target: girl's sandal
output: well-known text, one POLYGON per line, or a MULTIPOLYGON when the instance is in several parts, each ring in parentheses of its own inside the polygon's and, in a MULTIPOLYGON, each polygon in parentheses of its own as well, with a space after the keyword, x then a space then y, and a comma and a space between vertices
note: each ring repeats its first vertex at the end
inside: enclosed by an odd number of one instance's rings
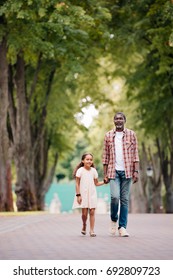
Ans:
POLYGON ((81 229, 81 234, 86 235, 86 224, 84 224, 82 230, 81 229))
POLYGON ((96 237, 96 234, 94 232, 90 232, 90 237, 96 237))

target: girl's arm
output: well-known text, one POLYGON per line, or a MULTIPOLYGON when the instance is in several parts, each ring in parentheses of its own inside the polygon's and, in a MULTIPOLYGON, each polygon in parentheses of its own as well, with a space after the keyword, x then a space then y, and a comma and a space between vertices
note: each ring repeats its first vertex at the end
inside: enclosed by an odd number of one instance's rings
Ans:
POLYGON ((80 178, 78 177, 76 177, 76 194, 80 194, 80 178))
POLYGON ((76 191, 77 201, 80 205, 82 201, 82 198, 80 192, 80 178, 78 177, 76 177, 76 191))
POLYGON ((94 182, 96 186, 100 186, 104 184, 104 181, 98 181, 97 177, 95 180, 94 178, 94 182))

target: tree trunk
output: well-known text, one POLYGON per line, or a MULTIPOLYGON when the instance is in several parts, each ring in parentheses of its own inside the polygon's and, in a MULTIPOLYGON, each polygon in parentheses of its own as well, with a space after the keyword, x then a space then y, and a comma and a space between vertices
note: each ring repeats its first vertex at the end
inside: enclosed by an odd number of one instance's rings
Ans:
POLYGON ((166 213, 173 213, 173 192, 172 191, 168 192, 170 191, 167 191, 166 196, 166 213))
POLYGON ((173 149, 172 145, 171 144, 170 151, 169 157, 168 159, 168 154, 165 154, 165 148, 162 148, 162 147, 158 138, 157 141, 157 147, 158 147, 161 164, 161 168, 163 177, 163 181, 165 186, 166 191, 165 200, 165 212, 168 213, 173 213, 173 153, 171 149, 173 149))
POLYGON ((47 114, 47 107, 49 98, 51 91, 52 82, 54 77, 55 72, 55 68, 53 67, 48 76, 47 81, 47 86, 45 94, 45 98, 41 113, 41 117, 38 121, 36 128, 33 128, 34 133, 35 137, 34 150, 34 160, 35 172, 34 179, 36 191, 37 203, 37 210, 44 210, 45 206, 45 202, 44 201, 46 192, 47 192, 51 184, 54 174, 58 158, 57 154, 54 155, 54 162, 53 162, 51 167, 48 167, 48 165, 49 157, 48 157, 52 139, 51 138, 51 132, 49 132, 49 136, 45 127, 45 122, 47 114))
POLYGON ((163 211, 162 206, 163 206, 161 193, 162 179, 162 174, 160 165, 160 161, 158 151, 154 153, 152 152, 150 146, 148 150, 149 158, 149 166, 152 168, 153 172, 152 176, 149 178, 151 185, 151 212, 155 213, 159 213, 163 211))
POLYGON ((138 187, 136 187, 136 183, 133 189, 132 194, 134 195, 136 192, 136 199, 133 199, 133 200, 137 208, 137 203, 139 203, 138 210, 140 213, 142 209, 144 211, 142 212, 152 213, 150 212, 156 213, 160 213, 162 210, 161 184, 161 177, 160 160, 158 160, 158 153, 152 153, 150 147, 147 149, 145 144, 143 142, 142 145, 141 155, 140 168, 140 180, 138 184, 137 183, 138 187), (147 169, 148 167, 152 168, 152 172, 151 176, 147 176, 147 169), (138 190, 139 187, 142 190, 138 190))
POLYGON ((9 142, 7 127, 8 104, 8 66, 6 56, 7 58, 7 51, 6 42, 4 38, 0 44, 0 101, 1 99, 0 106, 0 211, 13 211, 12 191, 11 172, 11 162, 9 142))
POLYGON ((34 172, 33 157, 33 153, 31 139, 30 121, 29 116, 28 107, 26 98, 25 83, 25 68, 24 61, 22 56, 18 56, 17 60, 15 80, 16 84, 16 105, 17 109, 16 118, 16 132, 13 131, 14 139, 14 147, 15 161, 17 176, 17 180, 15 190, 17 197, 16 205, 17 204, 18 211, 22 211, 37 210, 37 203, 34 182, 34 172))
POLYGON ((54 159, 54 161, 51 167, 47 173, 47 176, 44 176, 44 180, 43 183, 42 188, 39 189, 38 198, 38 206, 40 209, 38 210, 44 210, 45 206, 45 196, 51 185, 51 183, 53 179, 54 173, 55 175, 55 170, 58 159, 58 154, 55 154, 54 159))
POLYGON ((147 212, 147 200, 148 202, 147 193, 147 178, 146 174, 147 164, 147 154, 145 145, 142 142, 142 147, 141 154, 140 159, 141 157, 140 164, 140 173, 139 182, 136 184, 132 185, 132 194, 136 196, 134 197, 133 202, 134 200, 133 205, 134 203, 133 209, 137 209, 136 210, 132 212, 145 213, 147 212))
MULTIPOLYGON (((171 187, 173 183, 170 176, 168 174, 166 170, 164 170, 163 174, 163 178, 166 190, 165 199, 165 209, 166 213, 173 213, 173 192, 172 187, 171 187)), ((166 162, 168 161, 164 161, 166 166, 166 162)))
POLYGON ((44 210, 45 206, 45 195, 47 192, 52 182, 55 171, 56 165, 58 160, 58 156, 56 153, 54 156, 54 160, 51 166, 49 168, 48 165, 48 155, 50 147, 51 140, 52 139, 48 140, 48 136, 45 128, 42 132, 42 137, 41 137, 37 147, 37 156, 35 159, 35 183, 36 187, 37 205, 37 209, 40 210, 44 210))
MULTIPOLYGON (((55 71, 55 68, 50 72, 47 83, 44 103, 40 115, 36 121, 31 126, 29 111, 29 103, 26 97, 25 72, 25 64, 22 54, 17 59, 15 72, 16 94, 16 103, 15 105, 12 97, 13 93, 11 89, 11 96, 9 97, 11 108, 10 112, 11 126, 13 132, 14 154, 17 177, 17 180, 15 190, 17 197, 17 207, 19 211, 38 210, 44 210, 45 183, 45 179, 47 175, 47 170, 49 146, 47 142, 49 138, 44 132, 46 128, 44 128, 47 111, 48 98, 51 91, 51 86, 55 71), (14 117, 17 121, 13 122, 14 117)), ((34 85, 29 96, 31 99, 32 97, 38 75, 39 69, 36 69, 37 73, 34 79, 34 85)), ((33 100, 37 108, 37 100, 33 96, 33 100)), ((50 186, 46 186, 47 190, 50 186)))

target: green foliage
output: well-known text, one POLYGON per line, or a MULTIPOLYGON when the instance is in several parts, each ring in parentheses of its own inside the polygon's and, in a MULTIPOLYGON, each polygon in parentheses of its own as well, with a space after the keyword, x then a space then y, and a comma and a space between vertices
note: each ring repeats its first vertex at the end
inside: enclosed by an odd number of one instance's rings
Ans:
MULTIPOLYGON (((128 88, 127 94, 131 101, 138 102, 138 108, 137 112, 138 116, 141 120, 141 125, 150 135, 161 136, 166 141, 164 136, 168 128, 166 120, 172 118, 173 109, 172 108, 172 73, 173 69, 171 40, 172 28, 173 24, 172 11, 173 7, 171 1, 139 1, 136 3, 131 3, 128 1, 116 1, 117 5, 112 6, 112 21, 110 25, 114 36, 109 46, 109 50, 120 66, 115 72, 116 75, 121 73, 125 77, 128 88)), ((172 129, 170 124, 168 129, 172 129)))
MULTIPOLYGON (((99 57, 105 55, 106 46, 110 38, 109 30, 106 26, 111 19, 111 14, 107 6, 107 1, 67 1, 63 2, 55 0, 28 0, 24 1, 18 0, 8 0, 3 2, 0 8, 0 23, 2 27, 0 34, 0 40, 5 36, 8 46, 8 60, 15 74, 15 66, 18 56, 24 57, 25 67, 25 75, 26 95, 27 105, 29 109, 33 143, 39 136, 40 131, 45 131, 45 141, 48 145, 49 153, 49 162, 53 162, 54 154, 58 153, 61 159, 68 157, 68 153, 74 150, 78 137, 83 138, 83 134, 79 136, 79 130, 86 131, 83 127, 79 125, 75 117, 76 113, 81 112, 82 108, 87 105, 83 100, 88 97, 88 104, 94 102, 97 106, 104 101, 105 94, 101 93, 97 82, 99 75, 96 70, 100 67, 99 57)), ((77 143, 77 154, 83 148, 79 148, 77 143)), ((86 140, 85 147, 88 145, 88 140, 86 140)), ((13 92, 15 100, 15 87, 13 92)), ((72 163, 70 170, 74 167, 72 163)))

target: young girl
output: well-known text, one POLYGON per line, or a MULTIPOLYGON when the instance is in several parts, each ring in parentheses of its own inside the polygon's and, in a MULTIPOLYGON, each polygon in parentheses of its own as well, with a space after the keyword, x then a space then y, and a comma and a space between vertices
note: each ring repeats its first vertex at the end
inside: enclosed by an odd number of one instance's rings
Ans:
POLYGON ((89 153, 86 153, 82 155, 81 162, 78 164, 73 173, 76 180, 76 196, 74 200, 73 207, 73 209, 78 208, 82 208, 82 219, 83 225, 81 233, 86 236, 86 225, 88 214, 89 211, 90 221, 90 236, 95 238, 96 234, 94 233, 95 215, 95 209, 97 205, 97 194, 95 185, 96 186, 100 186, 104 184, 104 181, 98 182, 98 174, 95 168, 94 169, 93 159, 93 155, 89 153))

